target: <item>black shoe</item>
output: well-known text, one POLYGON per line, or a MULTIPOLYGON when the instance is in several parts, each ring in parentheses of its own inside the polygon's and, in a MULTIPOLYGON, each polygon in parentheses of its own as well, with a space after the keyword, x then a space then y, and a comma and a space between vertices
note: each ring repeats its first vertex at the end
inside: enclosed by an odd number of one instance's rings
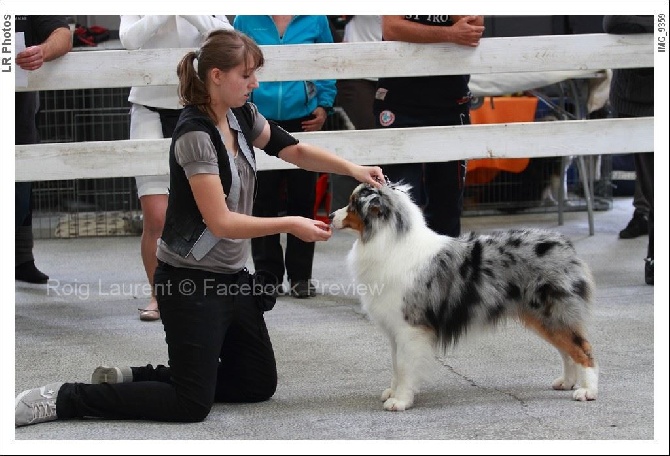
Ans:
POLYGON ((43 273, 35 267, 34 261, 27 261, 29 262, 22 263, 15 268, 15 280, 21 281, 34 284, 45 284, 48 282, 49 276, 43 273))
POLYGON ((292 297, 299 298, 307 298, 316 296, 315 287, 312 285, 310 280, 295 280, 297 281, 291 282, 290 293, 292 297))
POLYGON ((620 231, 619 236, 622 239, 629 239, 636 238, 640 236, 648 234, 648 217, 638 212, 634 212, 633 216, 626 227, 620 231))
POLYGON ((645 261, 645 283, 649 285, 653 285, 654 283, 654 262, 653 258, 646 258, 645 261))

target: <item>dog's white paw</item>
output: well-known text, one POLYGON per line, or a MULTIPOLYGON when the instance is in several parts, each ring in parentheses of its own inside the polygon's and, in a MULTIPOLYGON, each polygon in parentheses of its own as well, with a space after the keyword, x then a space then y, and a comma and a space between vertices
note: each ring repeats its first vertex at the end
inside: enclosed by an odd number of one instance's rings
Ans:
POLYGON ((597 390, 592 388, 579 388, 574 391, 573 395, 573 399, 580 401, 588 401, 595 400, 597 396, 597 390))
POLYGON ((386 399, 384 405, 384 409, 388 411, 403 411, 410 407, 411 407, 411 403, 406 402, 393 397, 386 399))
POLYGON ((577 381, 563 377, 559 377, 552 382, 552 388, 555 390, 572 390, 574 387, 577 381))
POLYGON ((393 396, 394 392, 392 388, 386 388, 381 395, 381 401, 384 402, 388 400, 389 398, 393 396))

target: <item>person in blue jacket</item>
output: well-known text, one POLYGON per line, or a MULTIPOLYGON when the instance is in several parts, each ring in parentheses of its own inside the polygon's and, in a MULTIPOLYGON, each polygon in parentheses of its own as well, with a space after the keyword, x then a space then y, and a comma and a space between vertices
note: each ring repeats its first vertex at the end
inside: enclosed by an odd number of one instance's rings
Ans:
MULTIPOLYGON (((262 82, 252 94, 250 99, 266 119, 273 120, 288 132, 320 131, 332 109, 336 93, 336 80, 303 80, 298 81, 262 82)), ((315 243, 303 241, 287 233, 286 252, 283 252, 279 234, 252 239, 252 256, 256 271, 263 270, 277 277, 280 284, 286 271, 290 293, 293 297, 304 298, 314 296, 315 292, 311 279, 315 243)), ((285 214, 313 218, 314 210, 317 173, 300 169, 262 171, 258 173, 258 191, 252 214, 259 217, 275 217, 284 210, 282 203, 282 194, 285 190, 285 214)), ((250 37, 259 45, 272 45, 322 43, 332 43, 333 39, 327 15, 289 16, 240 15, 235 17, 233 24, 234 28, 250 37)))

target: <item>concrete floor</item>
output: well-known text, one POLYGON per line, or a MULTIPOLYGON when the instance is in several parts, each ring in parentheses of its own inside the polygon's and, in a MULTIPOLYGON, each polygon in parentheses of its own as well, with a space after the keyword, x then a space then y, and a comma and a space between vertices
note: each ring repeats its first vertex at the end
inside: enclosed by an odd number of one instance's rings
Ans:
MULTIPOLYGON (((595 236, 589 236, 586 212, 566 212, 564 225, 558 227, 556 213, 469 217, 463 218, 464 232, 535 226, 554 229, 567 235, 593 270, 597 288, 590 338, 600 365, 600 397, 588 403, 572 402, 570 393, 553 391, 549 384, 562 370, 558 353, 534 335, 512 322, 500 331, 467 341, 444 359, 436 360, 436 376, 425 384, 413 408, 403 413, 384 412, 378 397, 390 380, 390 351, 384 336, 361 314, 356 297, 347 286, 352 283, 345 266, 345 257, 354 239, 346 233, 335 233, 331 240, 317 245, 313 277, 317 280, 318 296, 308 300, 282 298, 266 318, 278 361, 279 387, 269 402, 243 405, 216 404, 205 422, 193 424, 93 420, 57 422, 15 429, 6 439, 14 450, 22 452, 43 448, 51 452, 135 453, 145 451, 192 453, 254 452, 300 454, 359 452, 464 454, 479 451, 517 454, 568 453, 668 454, 667 354, 668 344, 667 284, 645 285, 642 271, 647 239, 618 240, 618 231, 626 225, 633 211, 630 198, 615 199, 613 209, 595 213, 595 236), (101 451, 98 440, 110 440, 101 451), (190 440, 210 441, 191 445, 190 440)), ((139 237, 37 240, 35 250, 38 266, 52 277, 48 287, 15 283, 14 325, 15 342, 15 393, 54 381, 88 381, 93 368, 101 364, 132 365, 167 363, 166 347, 161 322, 139 322, 137 308, 146 306, 148 292, 139 254, 139 237)), ((656 277, 667 277, 667 248, 657 249, 665 259, 656 277)))

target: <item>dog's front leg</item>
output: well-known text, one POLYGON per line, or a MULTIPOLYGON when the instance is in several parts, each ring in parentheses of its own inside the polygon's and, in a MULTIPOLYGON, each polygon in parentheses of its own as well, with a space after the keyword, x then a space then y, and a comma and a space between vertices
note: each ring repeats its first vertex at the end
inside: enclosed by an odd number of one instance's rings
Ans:
POLYGON ((394 411, 404 411, 413 405, 415 392, 421 375, 422 364, 427 354, 432 353, 432 348, 430 334, 417 328, 410 328, 402 331, 396 335, 395 344, 394 382, 391 395, 384 403, 385 410, 394 411))
POLYGON ((386 402, 389 398, 393 396, 397 386, 397 347, 396 342, 392 335, 389 335, 389 337, 391 348, 392 372, 392 378, 390 387, 384 390, 381 396, 381 401, 386 402))

